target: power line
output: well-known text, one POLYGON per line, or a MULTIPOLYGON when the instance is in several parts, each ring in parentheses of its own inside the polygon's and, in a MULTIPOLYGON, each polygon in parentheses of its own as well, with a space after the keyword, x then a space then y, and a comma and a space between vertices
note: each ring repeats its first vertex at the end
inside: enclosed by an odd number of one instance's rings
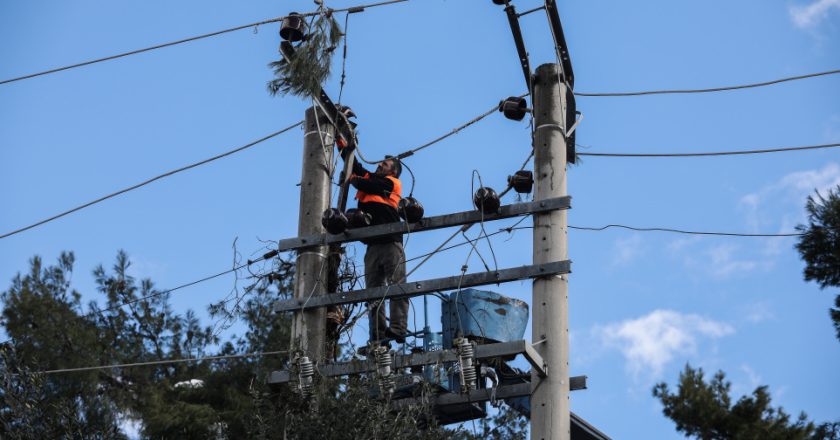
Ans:
POLYGON ((229 359, 240 358, 257 357, 280 354, 285 354, 290 353, 286 350, 282 351, 276 351, 260 352, 213 356, 209 356, 197 358, 184 358, 165 360, 142 362, 119 364, 106 365, 70 368, 50 370, 37 372, 36 374, 51 374, 86 371, 116 368, 126 368, 142 366, 160 365, 177 363, 194 362, 198 362, 229 359))
POLYGON ((234 272, 247 266, 248 265, 240 265, 240 266, 194 281, 173 288, 158 292, 113 306, 108 308, 95 311, 98 313, 106 312, 118 309, 131 304, 161 296, 178 290, 211 280, 230 273, 234 272))
MULTIPOLYGON (((209 33, 182 39, 105 57, 87 61, 13 78, 0 81, 0 85, 63 71, 133 55, 203 39, 220 35, 244 29, 251 28, 282 21, 287 16, 282 16, 270 19, 238 26, 209 33)), ((381 2, 337 9, 331 9, 332 12, 348 12, 350 13, 361 12, 368 8, 381 6, 404 2, 409 0, 391 0, 381 2)), ((320 11, 316 11, 299 14, 304 17, 317 15, 321 13, 320 11)))
POLYGON ((740 85, 701 89, 688 89, 660 90, 629 92, 597 93, 574 92, 575 96, 594 97, 616 97, 639 96, 649 95, 705 93, 727 91, 742 89, 762 87, 786 82, 836 74, 840 73, 840 69, 784 78, 764 82, 740 85))
POLYGON ((489 110, 479 115, 458 127, 455 128, 443 135, 415 148, 408 150, 396 156, 399 160, 410 156, 421 150, 437 143, 453 135, 457 134, 462 130, 476 123, 497 111, 499 108, 498 104, 489 110))
POLYGON ((108 199, 139 188, 166 177, 206 164, 247 149, 281 134, 303 124, 303 120, 290 126, 259 139, 245 145, 223 153, 201 161, 167 172, 121 190, 109 194, 45 219, 32 224, 4 234, 0 236, 1 239, 20 233, 55 220, 80 210, 99 203, 108 199))
POLYGON ((758 234, 719 232, 694 231, 666 228, 661 228, 657 227, 647 228, 635 227, 617 224, 611 224, 600 227, 589 227, 567 226, 571 229, 591 231, 603 231, 609 228, 620 228, 643 232, 665 232, 685 234, 696 235, 726 236, 743 237, 785 237, 802 236, 802 233, 758 234))
POLYGON ((616 157, 691 157, 714 156, 741 155, 771 153, 822 149, 840 147, 840 143, 834 143, 830 144, 825 144, 809 146, 790 147, 767 149, 732 151, 706 152, 682 153, 602 153, 582 152, 576 153, 579 156, 616 157))

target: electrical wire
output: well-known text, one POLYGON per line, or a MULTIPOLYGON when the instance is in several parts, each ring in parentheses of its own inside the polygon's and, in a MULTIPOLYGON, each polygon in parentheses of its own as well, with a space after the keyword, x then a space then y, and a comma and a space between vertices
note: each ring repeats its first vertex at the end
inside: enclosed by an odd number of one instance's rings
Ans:
POLYGON ((449 137, 458 133, 462 130, 480 121, 498 110, 498 105, 495 105, 494 107, 447 133, 424 144, 399 154, 395 157, 402 159, 411 156, 417 152, 437 143, 449 137))
POLYGON ((49 370, 37 372, 35 374, 52 374, 87 371, 116 368, 126 368, 143 366, 160 365, 190 362, 198 362, 239 358, 256 357, 290 353, 285 349, 284 351, 278 351, 258 352, 228 355, 210 356, 194 358, 184 358, 154 361, 118 364, 71 368, 49 370))
POLYGON ((139 188, 161 179, 214 161, 234 154, 254 146, 277 136, 303 124, 303 120, 290 126, 242 146, 212 157, 162 174, 151 178, 139 183, 101 197, 94 200, 29 225, 4 234, 0 235, 0 239, 8 237, 42 225, 58 219, 65 216, 117 196, 139 188))
POLYGON ((840 73, 840 69, 833 70, 802 75, 778 79, 764 82, 740 85, 719 87, 702 89, 686 89, 660 90, 629 92, 595 93, 574 92, 575 96, 592 97, 616 97, 639 96, 649 95, 678 94, 706 93, 727 91, 767 86, 781 83, 823 76, 832 75, 840 73))
POLYGON ((706 152, 684 153, 605 153, 577 152, 578 156, 615 157, 692 157, 715 156, 740 155, 757 154, 822 149, 840 147, 840 143, 825 144, 808 146, 790 147, 767 149, 732 151, 706 152))
POLYGON ((721 232, 694 231, 666 228, 653 227, 649 228, 639 227, 635 227, 617 224, 610 224, 600 227, 589 227, 567 226, 571 229, 591 231, 602 231, 611 228, 620 228, 643 232, 664 232, 697 235, 726 236, 743 237, 786 237, 803 236, 803 233, 789 233, 767 234, 755 234, 743 233, 721 232))
MULTIPOLYGON (((0 81, 0 85, 46 75, 89 65, 112 60, 172 46, 216 36, 240 30, 250 28, 282 21, 287 16, 283 16, 274 18, 200 35, 169 42, 148 47, 91 60, 35 73, 25 75, 0 81)), ((409 0, 392 0, 381 2, 330 10, 332 13, 341 12, 353 13, 362 12, 366 9, 398 3, 405 2, 409 0)), ((298 14, 302 17, 307 17, 321 14, 321 10, 298 14)))

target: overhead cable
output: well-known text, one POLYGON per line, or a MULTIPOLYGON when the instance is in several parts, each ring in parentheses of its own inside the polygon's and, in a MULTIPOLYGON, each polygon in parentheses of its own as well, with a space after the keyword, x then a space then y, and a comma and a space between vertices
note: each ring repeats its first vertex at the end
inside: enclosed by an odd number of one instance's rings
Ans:
POLYGON ((220 360, 240 358, 257 357, 290 353, 286 350, 281 351, 272 351, 225 355, 200 357, 194 358, 184 358, 154 361, 118 364, 58 369, 35 372, 38 374, 51 374, 86 371, 117 368, 125 368, 145 366, 173 364, 175 363, 198 362, 220 360))
POLYGON ((684 153, 607 153, 577 152, 578 156, 615 157, 692 157, 715 156, 742 155, 771 153, 810 150, 840 147, 840 143, 833 143, 809 146, 790 147, 767 149, 732 151, 704 152, 684 153))
POLYGON ((139 188, 161 179, 214 161, 234 154, 259 144, 303 124, 303 120, 292 125, 242 146, 204 160, 173 170, 167 172, 121 190, 109 194, 68 210, 32 224, 1 235, 1 239, 17 234, 36 227, 55 220, 80 210, 114 197, 139 188))
POLYGON ((786 82, 836 74, 840 73, 840 69, 833 70, 796 76, 778 79, 764 82, 740 85, 719 87, 702 89, 683 89, 642 91, 630 92, 596 93, 574 92, 575 96, 592 97, 620 97, 669 94, 684 94, 703 93, 718 92, 752 88, 762 87, 786 82))
POLYGON ((635 227, 617 224, 611 224, 600 227, 589 227, 567 226, 571 229, 591 231, 603 231, 609 228, 620 228, 643 232, 664 232, 697 235, 723 236, 746 237, 791 237, 805 235, 800 233, 759 234, 720 232, 696 231, 681 230, 677 229, 653 227, 649 228, 635 227))
MULTIPOLYGON (((401 159, 408 157, 419 151, 437 143, 449 137, 458 133, 462 130, 480 121, 490 115, 499 110, 499 105, 495 104, 492 108, 468 121, 460 126, 455 128, 444 134, 426 143, 397 155, 396 158, 401 159)), ((522 97, 529 95, 527 93, 519 96, 522 97)), ((370 162, 364 161, 367 163, 372 163, 370 162)))
MULTIPOLYGON (((253 28, 263 25, 282 21, 287 16, 283 16, 274 18, 200 35, 186 38, 161 44, 92 60, 87 61, 13 78, 0 81, 0 85, 54 73, 120 58, 172 46, 216 36, 244 29, 253 28)), ((361 12, 366 9, 381 6, 404 2, 409 0, 392 0, 386 1, 330 10, 332 12, 345 12, 352 13, 361 12)), ((298 14, 304 18, 321 14, 321 10, 298 14)))

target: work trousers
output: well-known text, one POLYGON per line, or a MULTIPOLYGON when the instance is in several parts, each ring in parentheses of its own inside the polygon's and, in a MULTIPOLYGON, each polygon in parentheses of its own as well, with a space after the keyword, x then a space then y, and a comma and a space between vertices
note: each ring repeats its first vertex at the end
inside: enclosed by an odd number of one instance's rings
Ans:
MULTIPOLYGON (((405 267, 405 257, 402 242, 392 242, 391 243, 373 244, 368 245, 364 258, 365 266, 365 280, 367 288, 386 286, 404 282, 406 272, 405 267)), ((401 335, 406 333, 409 307, 409 299, 394 299, 389 301, 390 317, 390 329, 393 333, 401 335)), ((370 341, 378 341, 386 338, 386 331, 387 327, 385 308, 382 300, 372 303, 369 316, 370 322, 370 341)))

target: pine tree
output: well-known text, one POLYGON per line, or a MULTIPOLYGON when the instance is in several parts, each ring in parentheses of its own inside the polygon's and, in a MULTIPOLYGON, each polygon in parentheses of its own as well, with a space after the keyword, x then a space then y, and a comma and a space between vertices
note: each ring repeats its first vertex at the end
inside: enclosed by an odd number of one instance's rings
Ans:
MULTIPOLYGON (((840 184, 824 197, 817 192, 814 196, 809 196, 806 205, 809 224, 797 226, 797 230, 803 233, 795 247, 806 264, 804 271, 804 280, 809 281, 817 281, 822 289, 829 287, 840 287, 840 184)), ((835 298, 835 307, 828 310, 836 331, 836 336, 840 341, 840 293, 835 298)))
POLYGON ((725 380, 725 374, 720 370, 707 383, 702 369, 694 369, 687 364, 685 370, 680 374, 677 393, 671 393, 666 383, 658 383, 653 389, 653 396, 659 399, 663 405, 663 413, 675 422, 677 430, 687 436, 704 440, 840 440, 840 423, 828 423, 818 426, 807 420, 807 416, 802 412, 794 421, 782 408, 772 408, 768 388, 764 386, 757 387, 750 396, 743 396, 733 404, 730 394, 731 383, 725 380))

